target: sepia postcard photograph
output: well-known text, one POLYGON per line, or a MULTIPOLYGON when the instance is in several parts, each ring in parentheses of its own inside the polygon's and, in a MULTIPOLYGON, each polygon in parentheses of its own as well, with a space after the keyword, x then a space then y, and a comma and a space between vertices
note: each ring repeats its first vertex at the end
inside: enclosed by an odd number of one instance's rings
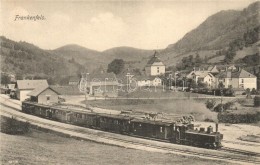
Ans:
POLYGON ((0 164, 7 165, 153 165, 215 165, 260 164, 260 1, 254 0, 96 0, 0 0, 0 90, 0 164))

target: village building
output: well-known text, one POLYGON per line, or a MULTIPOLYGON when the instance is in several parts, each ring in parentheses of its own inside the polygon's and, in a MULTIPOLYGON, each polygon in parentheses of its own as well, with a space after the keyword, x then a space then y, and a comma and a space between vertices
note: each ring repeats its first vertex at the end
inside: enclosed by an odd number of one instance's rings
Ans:
POLYGON ((147 86, 160 86, 162 85, 162 81, 160 77, 156 76, 136 76, 138 77, 134 77, 137 81, 137 85, 138 87, 147 86))
POLYGON ((254 75, 248 72, 243 69, 238 68, 237 70, 229 70, 221 72, 220 73, 216 75, 217 83, 216 85, 218 86, 221 81, 224 87, 224 88, 228 88, 228 87, 232 86, 232 88, 239 88, 246 89, 248 88, 252 90, 253 88, 257 89, 257 77, 254 75))
POLYGON ((59 100, 59 93, 50 87, 49 86, 45 87, 47 86, 43 86, 39 87, 35 89, 26 95, 30 96, 30 101, 36 102, 40 104, 50 105, 55 104, 57 104, 59 100))
POLYGON ((48 83, 47 80, 17 80, 16 85, 16 95, 17 99, 21 100, 19 101, 23 101, 28 98, 30 97, 27 95, 35 89, 41 87, 48 87, 48 83))
POLYGON ((87 84, 86 86, 88 87, 89 91, 88 91, 90 96, 101 97, 117 97, 118 95, 118 81, 114 73, 106 73, 102 71, 99 73, 91 74, 87 75, 86 80, 87 78, 87 84))
POLYGON ((216 86, 216 80, 213 74, 212 74, 207 70, 203 71, 205 70, 200 71, 202 70, 196 71, 194 70, 187 75, 187 79, 191 79, 198 84, 200 82, 205 83, 207 86, 207 88, 215 88, 216 86))
POLYGON ((74 76, 72 76, 71 78, 70 76, 69 83, 68 84, 73 86, 74 84, 74 86, 79 84, 80 80, 78 77, 74 76))
POLYGON ((156 52, 157 53, 155 50, 154 56, 150 59, 145 67, 145 72, 147 76, 155 76, 164 75, 165 73, 165 68, 166 68, 162 61, 156 56, 156 52))

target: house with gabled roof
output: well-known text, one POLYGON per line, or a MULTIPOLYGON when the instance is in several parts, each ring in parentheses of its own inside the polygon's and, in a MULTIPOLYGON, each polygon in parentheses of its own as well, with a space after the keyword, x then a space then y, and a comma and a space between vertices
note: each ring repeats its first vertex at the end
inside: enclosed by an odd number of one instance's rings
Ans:
POLYGON ((153 56, 148 62, 145 67, 145 71, 146 75, 150 76, 154 76, 163 75, 165 74, 165 68, 166 68, 162 61, 161 61, 157 55, 157 54, 156 50, 153 56))
POLYGON ((16 96, 20 101, 24 101, 26 99, 30 97, 27 95, 35 89, 41 87, 48 87, 48 83, 47 80, 17 80, 16 85, 16 96))
POLYGON ((210 72, 206 70, 202 70, 201 72, 201 70, 197 71, 194 70, 187 75, 187 79, 191 79, 197 83, 202 82, 206 84, 208 88, 215 88, 216 84, 216 81, 214 75, 210 73, 210 72))
POLYGON ((221 72, 220 73, 216 75, 217 83, 218 83, 217 86, 221 81, 225 88, 227 88, 230 86, 232 86, 232 88, 237 88, 248 89, 246 88, 253 89, 253 88, 257 89, 257 77, 254 75, 250 73, 243 69, 238 68, 237 70, 229 70, 221 72))
POLYGON ((49 104, 54 104, 58 103, 59 99, 58 101, 58 95, 60 95, 57 91, 52 88, 48 86, 40 86, 29 93, 26 95, 30 96, 30 101, 36 102, 40 104, 51 105, 49 104))
POLYGON ((104 97, 117 97, 118 95, 118 91, 117 89, 118 85, 118 81, 115 74, 111 72, 112 73, 108 73, 101 71, 100 73, 96 72, 95 74, 91 74, 87 75, 86 80, 87 78, 87 85, 86 85, 89 89, 89 95, 93 96, 104 97))

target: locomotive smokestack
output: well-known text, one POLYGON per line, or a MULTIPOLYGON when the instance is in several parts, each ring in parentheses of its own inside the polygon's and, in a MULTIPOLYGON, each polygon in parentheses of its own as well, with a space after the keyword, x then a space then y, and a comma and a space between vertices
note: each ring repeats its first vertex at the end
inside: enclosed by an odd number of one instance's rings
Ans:
POLYGON ((218 123, 216 123, 216 132, 218 132, 218 123))

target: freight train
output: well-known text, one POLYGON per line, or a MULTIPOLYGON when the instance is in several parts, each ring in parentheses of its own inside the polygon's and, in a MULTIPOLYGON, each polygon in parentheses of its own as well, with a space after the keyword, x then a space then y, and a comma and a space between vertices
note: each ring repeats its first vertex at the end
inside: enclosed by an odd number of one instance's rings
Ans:
POLYGON ((144 118, 140 118, 126 114, 111 114, 97 113, 90 110, 84 110, 70 109, 63 106, 53 105, 52 106, 39 104, 34 102, 26 101, 22 103, 22 111, 26 113, 45 118, 66 123, 68 123, 84 127, 117 133, 122 134, 157 140, 165 141, 178 144, 189 145, 199 147, 214 149, 218 149, 222 147, 221 142, 223 138, 223 134, 218 131, 218 125, 217 123, 215 132, 210 125, 207 129, 203 128, 195 129, 194 124, 188 123, 183 123, 177 122, 170 120, 159 120, 144 118))

